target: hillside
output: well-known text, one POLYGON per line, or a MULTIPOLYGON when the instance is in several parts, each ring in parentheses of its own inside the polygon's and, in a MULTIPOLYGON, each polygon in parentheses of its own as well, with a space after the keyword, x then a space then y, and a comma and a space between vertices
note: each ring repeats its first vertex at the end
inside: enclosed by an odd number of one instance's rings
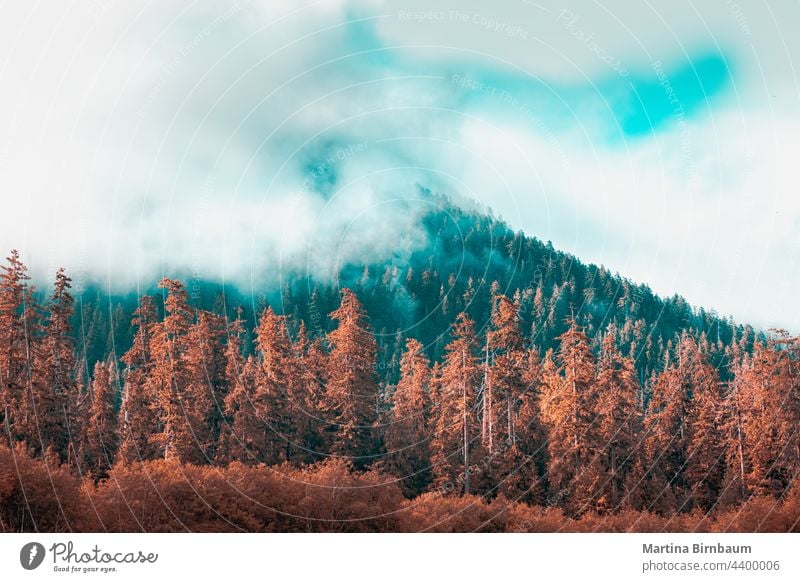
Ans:
MULTIPOLYGON (((193 280, 190 298, 194 306, 232 317, 240 307, 248 330, 255 328, 255 314, 270 304, 277 312, 292 315, 295 328, 302 320, 313 336, 322 336, 333 328, 327 315, 338 306, 340 287, 352 287, 366 309, 379 346, 378 371, 389 384, 398 379, 400 354, 407 338, 419 339, 431 360, 440 361, 456 316, 464 310, 474 319, 479 335, 489 321, 492 289, 513 298, 519 305, 521 325, 527 344, 543 352, 558 346, 556 338, 567 329, 567 319, 574 316, 598 349, 600 332, 612 323, 617 327, 619 348, 634 358, 641 383, 662 368, 683 333, 708 340, 712 363, 727 377, 729 360, 725 354, 735 342, 749 352, 758 334, 751 328, 692 305, 678 295, 667 298, 657 297, 646 284, 637 284, 601 266, 583 263, 577 258, 522 232, 515 232, 502 221, 477 208, 464 210, 447 199, 425 192, 436 204, 427 205, 421 220, 428 244, 401 256, 401 251, 380 264, 344 265, 334 280, 316 280, 301 273, 284 273, 283 288, 266 288, 254 298, 233 287, 193 280)), ((90 287, 79 298, 80 305, 73 324, 89 370, 113 350, 119 358, 131 345, 130 319, 138 298, 134 295, 110 296, 90 287)))
POLYGON ((104 297, 96 291, 73 298, 69 275, 61 268, 47 297, 33 291, 21 256, 14 250, 0 271, 0 421, 7 439, 0 446, 0 470, 14 476, 0 492, 0 530, 21 531, 65 527, 88 532, 100 527, 122 531, 222 530, 405 531, 418 529, 555 531, 741 528, 739 516, 762 520, 753 529, 794 530, 800 455, 798 375, 800 371, 800 340, 782 334, 769 338, 690 306, 679 297, 661 299, 647 289, 513 231, 491 216, 445 204, 420 218, 429 244, 384 264, 346 266, 333 283, 298 277, 258 297, 166 277, 142 297, 104 297), (161 508, 166 497, 189 512, 188 523, 160 516, 142 523, 129 506, 161 508), (252 513, 255 497, 241 492, 261 482, 266 506, 291 513, 291 519, 275 519, 273 510, 252 513), (68 523, 50 522, 45 508, 57 501, 68 523), (86 512, 87 503, 98 511, 99 524, 86 512), (344 500, 334 492, 354 489, 344 500), (21 459, 25 474, 11 467, 21 459))

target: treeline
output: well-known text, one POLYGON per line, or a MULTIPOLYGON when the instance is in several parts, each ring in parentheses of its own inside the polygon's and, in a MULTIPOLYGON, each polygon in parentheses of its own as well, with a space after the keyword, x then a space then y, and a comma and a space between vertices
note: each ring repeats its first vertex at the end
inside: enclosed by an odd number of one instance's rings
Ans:
MULTIPOLYGON (((422 191, 420 205, 409 210, 419 215, 418 232, 397 242, 395 254, 385 261, 366 265, 346 265, 324 276, 287 269, 281 272, 282 287, 265 285, 262 293, 244 294, 233 285, 222 286, 200 279, 194 274, 188 290, 192 305, 231 319, 236 317, 239 305, 245 328, 245 351, 253 344, 251 333, 265 307, 272 306, 276 313, 291 316, 292 334, 301 320, 312 337, 324 336, 336 328, 336 322, 327 316, 340 305, 339 288, 352 288, 369 315, 377 343, 377 375, 382 382, 396 385, 407 338, 419 339, 431 361, 441 361, 450 337, 449 333, 461 311, 468 313, 480 335, 490 323, 492 286, 519 304, 520 325, 527 342, 545 352, 559 347, 559 336, 567 330, 570 317, 576 320, 597 350, 607 325, 615 323, 620 350, 632 354, 639 381, 649 390, 646 380, 655 372, 661 372, 666 357, 673 357, 682 332, 708 337, 708 358, 728 381, 734 343, 749 351, 755 342, 767 339, 750 327, 703 309, 694 309, 679 295, 660 299, 646 285, 636 284, 600 266, 586 264, 544 242, 515 231, 491 215, 457 207, 447 199, 422 191)), ((121 356, 130 348, 133 336, 130 321, 140 299, 134 294, 109 294, 108 289, 80 288, 72 326, 88 376, 95 362, 121 356)))
MULTIPOLYGON (((406 340, 395 384, 380 380, 377 340, 357 294, 345 288, 330 318, 336 325, 326 334, 309 333, 304 323, 266 308, 260 316, 249 347, 244 320, 192 307, 180 281, 163 279, 160 297, 142 296, 134 313, 131 348, 120 358, 97 363, 85 380, 69 324, 74 306, 68 276, 59 270, 49 302, 39 304, 18 254, 14 252, 0 274, 0 419, 14 464, 30 457, 29 463, 81 483, 77 496, 118 508, 134 499, 141 514, 151 510, 144 480, 125 491, 123 475, 145 479, 154 470, 174 473, 174 490, 212 500, 220 498, 194 486, 192 474, 235 483, 237 471, 256 483, 256 474, 297 489, 301 505, 314 517, 320 509, 309 485, 333 496, 333 511, 370 511, 399 492, 411 502, 387 501, 387 506, 443 513, 486 503, 551 509, 564 520, 608 519, 615 515, 654 514, 667 525, 683 514, 712 521, 741 507, 770 507, 785 518, 785 500, 800 469, 800 369, 800 342, 785 336, 747 346, 738 341, 727 346, 728 368, 722 375, 709 358, 717 345, 704 334, 683 333, 658 371, 641 381, 635 365, 636 350, 622 343, 616 323, 609 323, 592 341, 575 317, 568 320, 555 348, 542 349, 522 330, 520 299, 491 288, 488 325, 479 332, 468 312, 458 314, 439 361, 431 362, 419 340, 406 340), (366 478, 375 502, 342 493, 366 478), (309 475, 328 475, 320 484, 309 475)), ((43 515, 17 500, 3 528, 38 528, 43 515)), ((29 498, 23 475, 5 464, 1 493, 29 498)), ((253 498, 246 487, 233 497, 250 506, 253 498)), ((277 492, 274 503, 264 498, 265 512, 280 512, 277 492)), ((335 516, 319 528, 337 529, 335 516)), ((130 520, 119 529, 139 529, 130 520)), ((168 479, 149 482, 166 488, 168 479)), ((207 510, 218 513, 215 500, 207 510)))

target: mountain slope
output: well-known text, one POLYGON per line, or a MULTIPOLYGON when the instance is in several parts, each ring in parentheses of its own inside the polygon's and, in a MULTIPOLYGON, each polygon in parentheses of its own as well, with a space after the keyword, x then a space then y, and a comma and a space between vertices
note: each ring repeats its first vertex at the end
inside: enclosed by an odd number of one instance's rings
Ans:
MULTIPOLYGON (((634 283, 600 266, 588 264, 541 241, 511 229, 504 222, 479 209, 464 209, 444 198, 428 194, 436 204, 426 205, 419 221, 428 243, 410 252, 399 253, 381 263, 343 266, 334 280, 319 280, 300 274, 288 274, 281 289, 267 289, 256 298, 214 283, 192 282, 194 305, 232 316, 240 306, 249 330, 255 326, 256 315, 270 304, 277 311, 294 316, 295 327, 302 319, 313 335, 321 336, 333 327, 326 315, 338 307, 340 287, 353 287, 366 309, 379 346, 378 374, 390 384, 397 380, 400 353, 407 337, 421 340, 429 357, 440 361, 453 322, 460 311, 466 311, 475 321, 480 336, 489 319, 493 291, 512 297, 520 304, 521 322, 529 345, 538 347, 542 353, 557 345, 556 338, 567 329, 567 320, 574 316, 598 348, 600 335, 611 323, 617 327, 619 348, 634 357, 641 381, 660 369, 682 333, 686 333, 708 341, 708 353, 723 377, 727 374, 726 353, 734 343, 749 351, 758 334, 750 327, 691 306, 679 295, 661 299, 647 285, 634 283)), ((130 315, 136 306, 137 296, 107 296, 92 288, 82 293, 74 327, 88 368, 112 351, 121 356, 130 346, 130 315)))

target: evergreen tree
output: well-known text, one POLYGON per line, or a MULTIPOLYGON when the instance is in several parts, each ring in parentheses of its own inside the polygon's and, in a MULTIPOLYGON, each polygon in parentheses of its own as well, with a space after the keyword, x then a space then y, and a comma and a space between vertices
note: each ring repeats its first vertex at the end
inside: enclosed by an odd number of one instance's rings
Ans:
POLYGON ((8 264, 0 267, 0 419, 2 421, 4 436, 12 441, 26 439, 31 447, 38 443, 38 434, 33 421, 35 417, 33 411, 26 408, 31 404, 30 393, 31 389, 30 374, 33 361, 34 347, 38 331, 38 316, 26 266, 21 260, 18 251, 13 250, 7 260, 8 264))
POLYGON ((541 446, 541 433, 538 414, 532 415, 529 409, 520 420, 521 408, 526 401, 535 406, 533 399, 536 395, 528 391, 531 374, 529 355, 524 348, 521 330, 518 304, 503 295, 495 295, 495 305, 487 338, 487 364, 488 368, 484 389, 492 388, 491 406, 484 407, 484 427, 491 429, 490 438, 482 442, 491 460, 492 487, 505 496, 513 499, 530 498, 539 492, 537 461, 523 449, 536 450, 531 447, 524 447, 520 437, 536 439, 541 446))
POLYGON ((402 479, 401 485, 407 496, 412 497, 422 493, 431 481, 430 436, 427 430, 429 423, 431 371, 429 361, 425 355, 423 345, 416 340, 411 339, 406 342, 406 349, 400 361, 400 379, 391 397, 391 408, 388 415, 385 436, 387 455, 384 465, 388 472, 402 479))
POLYGON ((153 364, 148 380, 156 397, 161 430, 155 437, 161 455, 165 458, 185 462, 201 463, 205 460, 203 447, 205 443, 203 422, 208 412, 208 399, 198 393, 197 386, 192 383, 192 372, 187 357, 190 344, 189 337, 193 316, 183 284, 177 280, 163 279, 158 286, 166 292, 164 301, 165 313, 163 320, 156 326, 152 341, 153 364))
POLYGON ((300 390, 294 406, 296 413, 293 421, 295 425, 296 441, 301 449, 297 460, 301 462, 313 462, 319 460, 326 451, 324 436, 328 422, 324 408, 325 394, 325 378, 327 367, 327 356, 321 338, 310 339, 305 324, 301 323, 294 346, 295 357, 300 363, 300 390))
POLYGON ((479 365, 475 354, 476 342, 473 321, 463 312, 458 318, 452 330, 453 339, 445 348, 446 353, 439 380, 438 407, 432 453, 433 469, 436 486, 442 491, 470 493, 470 482, 474 469, 471 464, 477 463, 479 438, 477 416, 475 412, 477 387, 479 379, 479 365))
POLYGON ((723 414, 721 403, 721 386, 717 372, 709 363, 700 349, 692 352, 691 373, 691 387, 692 395, 691 406, 686 422, 689 436, 685 472, 691 491, 691 507, 697 506, 707 512, 713 508, 719 499, 724 483, 725 461, 725 452, 721 429, 723 414))
POLYGON ((548 454, 548 478, 551 490, 551 497, 572 512, 579 512, 587 508, 587 490, 580 485, 581 474, 594 460, 597 440, 594 408, 595 360, 589 346, 588 339, 573 318, 566 332, 559 337, 561 344, 555 361, 557 368, 548 370, 544 377, 542 408, 543 419, 549 429, 548 454))
POLYGON ((207 462, 217 457, 217 447, 224 418, 225 398, 227 394, 226 359, 224 341, 226 333, 225 321, 223 317, 204 310, 197 310, 196 320, 191 326, 188 332, 185 355, 188 383, 186 390, 192 409, 198 420, 193 437, 198 444, 202 461, 207 462))
POLYGON ((331 453, 349 458, 359 467, 371 462, 380 449, 375 437, 373 426, 377 418, 379 395, 374 370, 377 346, 369 327, 365 313, 355 294, 350 289, 343 289, 341 305, 330 316, 339 326, 328 335, 328 342, 331 347, 327 362, 327 378, 326 409, 330 415, 334 432, 329 435, 331 453))
POLYGON ((142 296, 139 301, 139 305, 133 314, 132 325, 136 328, 131 347, 121 359, 126 367, 123 385, 123 394, 118 423, 119 435, 118 461, 125 464, 140 460, 149 460, 159 457, 158 446, 155 439, 162 429, 157 414, 157 402, 158 396, 150 379, 154 364, 152 349, 153 338, 157 323, 157 311, 152 296, 142 296))
POLYGON ((747 474, 745 479, 747 490, 758 494, 780 496, 786 491, 800 471, 800 445, 798 404, 800 400, 800 385, 798 379, 797 341, 783 339, 781 344, 774 340, 767 345, 758 345, 749 362, 740 372, 739 383, 746 410, 742 420, 742 427, 744 435, 747 474))
POLYGON ((259 364, 255 376, 254 406, 263 430, 262 443, 259 453, 259 459, 271 465, 290 460, 295 449, 293 445, 296 434, 293 415, 294 401, 300 389, 300 370, 286 324, 286 317, 275 314, 271 307, 262 314, 257 331, 257 345, 259 364))
POLYGON ((638 451, 638 444, 642 426, 642 415, 638 405, 639 387, 633 362, 628 358, 623 357, 617 347, 617 331, 612 323, 603 339, 601 356, 599 360, 596 387, 597 399, 596 403, 598 444, 596 448, 597 460, 593 468, 598 469, 589 485, 598 509, 615 511, 626 505, 632 471, 638 451))
POLYGON ((90 389, 90 410, 86 427, 85 449, 83 453, 84 461, 89 472, 98 478, 105 478, 114 462, 118 445, 117 418, 115 407, 117 393, 118 379, 117 368, 113 359, 106 362, 97 362, 94 367, 94 371, 90 389))
POLYGON ((77 370, 73 339, 71 334, 70 323, 74 308, 74 300, 70 293, 71 280, 62 268, 57 271, 53 292, 48 306, 49 315, 39 355, 40 361, 34 363, 34 372, 31 376, 33 394, 38 397, 35 404, 43 450, 50 448, 64 460, 70 459, 75 461, 77 452, 74 443, 80 443, 82 426, 77 411, 80 389, 76 378, 77 370))

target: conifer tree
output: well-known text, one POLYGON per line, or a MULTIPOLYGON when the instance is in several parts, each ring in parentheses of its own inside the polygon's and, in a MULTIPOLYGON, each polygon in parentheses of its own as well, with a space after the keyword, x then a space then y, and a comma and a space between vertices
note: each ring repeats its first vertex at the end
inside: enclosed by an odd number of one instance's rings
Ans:
POLYGON ((717 461, 722 462, 716 425, 719 420, 719 387, 715 372, 708 364, 697 342, 685 333, 676 347, 676 361, 657 377, 653 385, 653 394, 645 420, 644 460, 641 467, 647 467, 647 473, 639 477, 644 495, 639 496, 644 508, 661 512, 691 510, 694 500, 699 500, 701 506, 711 502, 721 487, 717 461), (701 447, 710 447, 709 455, 702 454, 701 447), (700 481, 706 473, 710 479, 704 484, 700 481))
POLYGON ((161 431, 155 438, 162 456, 167 459, 174 459, 181 462, 203 463, 204 459, 203 446, 205 442, 202 423, 206 416, 208 408, 208 399, 197 393, 196 386, 192 385, 191 369, 187 357, 189 346, 189 335, 194 315, 189 305, 185 287, 178 280, 164 279, 159 283, 159 288, 164 289, 166 294, 164 301, 165 314, 162 322, 156 326, 152 341, 153 364, 149 378, 156 396, 161 427, 161 431))
POLYGON ((327 367, 326 354, 321 338, 310 339, 305 324, 301 323, 298 332, 298 336, 293 346, 295 358, 299 360, 300 390, 296 398, 294 409, 296 412, 293 421, 295 425, 296 441, 301 449, 296 460, 300 462, 310 463, 319 460, 326 451, 324 435, 328 423, 324 409, 325 391, 325 376, 327 367))
MULTIPOLYGON (((234 445, 233 424, 235 413, 234 409, 240 400, 245 400, 244 376, 245 360, 243 353, 243 347, 244 324, 242 318, 242 308, 236 310, 236 318, 231 321, 227 321, 224 357, 225 366, 224 373, 224 383, 227 391, 224 398, 219 433, 219 438, 216 451, 216 459, 219 464, 226 464, 234 460, 234 449, 238 448, 234 445)), ((236 454, 237 460, 244 461, 243 456, 236 454)))
MULTIPOLYGON (((532 370, 527 366, 537 364, 528 360, 529 355, 524 348, 519 318, 519 305, 503 295, 495 295, 495 305, 487 338, 487 347, 491 364, 488 369, 487 383, 492 389, 492 405, 489 409, 492 431, 492 442, 483 442, 489 456, 494 489, 511 499, 530 498, 539 492, 537 462, 536 457, 529 456, 523 449, 536 450, 530 447, 524 447, 520 437, 531 438, 541 444, 541 435, 538 414, 531 415, 536 394, 529 392, 528 382, 533 379, 532 370), (521 407, 525 401, 529 401, 530 409, 521 421, 520 417, 521 407)), ((534 389, 538 392, 538 380, 534 389)))
POLYGON ((638 464, 636 474, 637 492, 634 498, 635 508, 665 513, 685 504, 686 486, 683 471, 686 461, 686 449, 688 445, 688 435, 685 422, 690 406, 690 396, 684 372, 678 367, 670 366, 655 378, 652 387, 652 396, 644 422, 644 431, 643 454, 638 464))
POLYGON ((99 362, 95 364, 93 376, 90 388, 90 407, 86 427, 85 449, 83 457, 89 472, 98 478, 105 478, 114 461, 118 444, 117 419, 115 404, 119 379, 115 362, 111 359, 107 362, 99 362))
POLYGON ((479 456, 478 447, 479 442, 478 421, 475 409, 477 389, 479 378, 479 364, 475 354, 476 342, 473 321, 464 313, 460 313, 453 327, 451 341, 445 348, 446 353, 441 371, 436 428, 432 449, 433 468, 436 485, 441 491, 471 493, 470 485, 473 469, 472 464, 477 462, 479 456))
POLYGON ((27 395, 30 391, 30 375, 31 365, 38 322, 27 270, 17 250, 13 250, 7 260, 8 264, 0 267, 0 418, 3 426, 4 438, 9 438, 13 441, 29 438, 32 447, 38 437, 33 421, 33 412, 25 409, 30 400, 27 395))
POLYGON ((548 476, 552 498, 571 511, 577 512, 586 507, 586 490, 579 486, 578 479, 583 471, 595 458, 596 431, 594 405, 595 359, 590 349, 588 339, 573 318, 566 332, 559 337, 561 344, 555 361, 557 368, 545 374, 542 404, 543 419, 549 430, 548 451, 548 476))
POLYGON ((541 404, 543 381, 545 371, 537 348, 531 348, 525 352, 523 377, 524 389, 520 397, 519 411, 515 431, 515 442, 521 454, 521 458, 516 464, 517 479, 508 481, 506 487, 501 485, 497 492, 504 494, 507 498, 534 503, 544 503, 546 494, 547 447, 548 441, 547 430, 542 420, 541 404))
POLYGON ((785 337, 765 345, 757 345, 749 363, 741 372, 741 388, 746 405, 747 413, 743 415, 742 427, 744 433, 746 464, 748 471, 746 478, 747 489, 757 494, 779 496, 783 494, 797 476, 800 469, 800 444, 798 403, 800 403, 800 387, 796 341, 785 337))
POLYGON ((32 390, 35 400, 38 427, 43 449, 51 449, 64 460, 70 459, 74 460, 77 453, 74 443, 80 443, 82 429, 77 409, 80 392, 76 376, 77 369, 70 323, 74 308, 74 300, 70 293, 71 281, 63 269, 59 268, 48 307, 48 319, 38 360, 34 362, 32 372, 32 390))
POLYGON ((598 457, 594 467, 599 470, 588 484, 597 509, 614 511, 622 507, 628 499, 627 490, 636 458, 639 438, 641 431, 642 415, 638 405, 639 387, 633 362, 628 358, 623 357, 616 345, 617 339, 616 327, 611 323, 603 339, 601 356, 599 360, 596 386, 597 440, 596 453, 598 457))
POLYGON ((388 415, 385 439, 387 455, 384 465, 388 472, 402 479, 401 485, 407 496, 412 497, 423 492, 431 480, 430 436, 427 430, 429 421, 431 371, 429 362, 424 353, 423 345, 414 338, 406 341, 406 349, 400 361, 400 379, 391 396, 391 408, 388 415))
POLYGON ((274 464, 290 460, 295 448, 293 444, 296 437, 293 420, 293 403, 300 389, 300 371, 286 323, 286 317, 277 315, 270 306, 262 315, 257 330, 257 348, 260 361, 255 376, 254 406, 263 429, 261 459, 268 464, 274 464))
POLYGON ((517 441, 516 420, 521 393, 524 389, 524 364, 525 352, 523 348, 523 340, 519 324, 518 306, 505 296, 499 295, 496 300, 496 307, 493 314, 487 343, 490 347, 491 356, 490 381, 494 391, 496 404, 495 417, 496 432, 502 437, 501 441, 508 447, 513 446, 517 441))
POLYGON ((194 436, 202 453, 202 459, 209 461, 217 456, 217 446, 223 422, 225 403, 228 387, 226 375, 226 363, 224 340, 226 332, 224 317, 202 310, 198 310, 196 320, 189 328, 185 355, 188 379, 186 392, 198 421, 194 436))
POLYGON ((327 361, 327 389, 325 406, 331 417, 333 432, 331 436, 331 452, 351 459, 358 466, 369 464, 381 448, 376 441, 373 426, 377 418, 379 396, 374 371, 377 346, 369 327, 365 313, 355 294, 350 289, 343 289, 341 305, 329 316, 339 324, 328 336, 330 351, 327 361))
POLYGON ((162 429, 157 414, 157 403, 158 395, 150 378, 154 365, 152 349, 154 331, 157 324, 157 311, 152 296, 142 296, 139 300, 139 305, 133 314, 132 324, 136 329, 131 347, 121 359, 126 366, 123 384, 123 393, 118 422, 119 440, 117 461, 125 464, 140 460, 150 460, 159 457, 158 447, 155 438, 162 429))
POLYGON ((686 422, 689 436, 685 472, 691 491, 691 507, 698 507, 707 512, 713 508, 719 499, 724 484, 725 452, 721 429, 723 414, 721 403, 721 387, 717 372, 709 363, 701 350, 696 350, 692 353, 691 370, 691 405, 686 422))
POLYGON ((232 383, 225 401, 226 418, 228 419, 230 430, 224 433, 224 453, 226 461, 238 461, 250 464, 264 462, 266 454, 264 450, 264 424, 257 410, 255 399, 255 389, 258 364, 255 357, 251 355, 247 359, 232 365, 229 358, 228 377, 232 383), (235 369, 235 381, 233 375, 235 369))
POLYGON ((728 384, 727 390, 722 399, 720 426, 722 445, 724 453, 724 481, 719 503, 724 507, 730 507, 738 504, 748 497, 747 478, 749 471, 749 451, 745 442, 744 424, 749 412, 747 405, 747 396, 742 378, 746 364, 744 359, 745 354, 737 352, 733 356, 732 370, 733 378, 728 384))

